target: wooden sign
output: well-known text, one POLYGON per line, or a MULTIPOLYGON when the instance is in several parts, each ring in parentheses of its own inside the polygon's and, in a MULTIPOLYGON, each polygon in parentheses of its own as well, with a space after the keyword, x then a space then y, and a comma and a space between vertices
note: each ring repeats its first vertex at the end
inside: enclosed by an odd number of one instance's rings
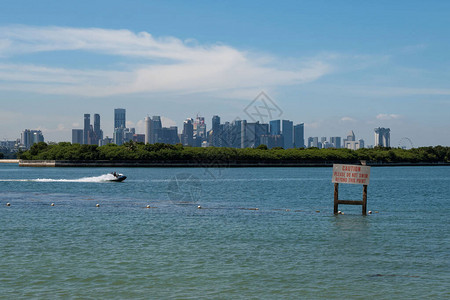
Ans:
POLYGON ((333 171, 332 182, 335 183, 356 184, 369 185, 370 175, 370 167, 361 165, 355 165, 333 164, 333 171))
POLYGON ((332 181, 334 184, 334 214, 338 214, 338 204, 351 205, 362 205, 362 214, 366 216, 367 206, 367 188, 369 183, 370 177, 370 167, 365 165, 355 165, 333 164, 333 170, 332 181), (359 184, 363 185, 363 196, 361 201, 349 200, 339 200, 338 191, 339 187, 339 183, 352 184, 359 184))

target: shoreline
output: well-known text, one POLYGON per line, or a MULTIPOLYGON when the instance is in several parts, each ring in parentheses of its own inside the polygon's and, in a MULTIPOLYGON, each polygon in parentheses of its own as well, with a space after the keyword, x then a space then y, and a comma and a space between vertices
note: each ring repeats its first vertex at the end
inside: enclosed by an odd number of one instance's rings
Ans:
POLYGON ((0 163, 19 163, 20 160, 18 159, 0 159, 0 163))
MULTIPOLYGON (((15 160, 9 163, 18 163, 20 167, 138 167, 161 168, 235 168, 258 167, 331 167, 335 164, 360 164, 360 161, 352 161, 348 162, 338 161, 310 162, 292 162, 286 161, 272 162, 230 161, 232 162, 200 161, 164 161, 160 162, 142 161, 79 161, 56 160, 15 160)), ((419 162, 415 163, 407 162, 392 163, 372 162, 367 161, 367 166, 380 167, 405 166, 450 166, 450 163, 440 162, 433 163, 427 162, 419 162)))

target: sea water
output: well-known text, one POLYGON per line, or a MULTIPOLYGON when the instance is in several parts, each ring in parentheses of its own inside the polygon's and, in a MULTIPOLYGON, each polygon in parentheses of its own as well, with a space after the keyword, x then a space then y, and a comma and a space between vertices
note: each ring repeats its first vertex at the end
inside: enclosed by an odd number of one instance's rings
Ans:
MULTIPOLYGON (((450 297, 450 167, 398 167, 372 168, 368 196, 368 208, 373 214, 362 216, 360 206, 340 205, 343 215, 333 215, 333 187, 330 168, 122 168, 115 170, 103 168, 22 168, 9 164, 0 164, 0 298, 78 298, 97 299, 162 298, 281 299, 347 298, 408 299, 442 299, 450 297), (122 183, 108 182, 110 171, 117 171, 129 177, 122 183)), ((340 199, 357 200, 362 199, 362 187, 358 185, 340 185, 340 199)))

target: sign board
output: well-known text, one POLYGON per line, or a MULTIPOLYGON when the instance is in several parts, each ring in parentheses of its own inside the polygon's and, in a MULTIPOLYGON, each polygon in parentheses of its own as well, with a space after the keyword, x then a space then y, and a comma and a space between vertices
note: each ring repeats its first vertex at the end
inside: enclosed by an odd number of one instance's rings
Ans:
POLYGON ((358 184, 367 185, 369 184, 370 174, 370 166, 355 165, 333 164, 333 170, 332 183, 358 184))

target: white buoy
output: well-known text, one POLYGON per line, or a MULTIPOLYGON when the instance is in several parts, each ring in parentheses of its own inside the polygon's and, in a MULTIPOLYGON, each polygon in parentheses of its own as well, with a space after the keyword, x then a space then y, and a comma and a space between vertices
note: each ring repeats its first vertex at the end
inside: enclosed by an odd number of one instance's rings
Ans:
POLYGON ((10 206, 10 203, 6 203, 6 206, 10 206))
POLYGON ((100 205, 98 204, 96 204, 96 207, 100 207, 100 205))
POLYGON ((342 212, 340 211, 338 211, 338 214, 342 214, 342 212))
POLYGON ((150 205, 147 205, 146 208, 150 208, 150 205))
POLYGON ((368 211, 368 214, 372 214, 372 211, 368 211))
POLYGON ((55 204, 53 203, 51 203, 51 206, 55 206, 55 204))
POLYGON ((202 209, 202 207, 200 205, 196 208, 201 209, 202 209))

